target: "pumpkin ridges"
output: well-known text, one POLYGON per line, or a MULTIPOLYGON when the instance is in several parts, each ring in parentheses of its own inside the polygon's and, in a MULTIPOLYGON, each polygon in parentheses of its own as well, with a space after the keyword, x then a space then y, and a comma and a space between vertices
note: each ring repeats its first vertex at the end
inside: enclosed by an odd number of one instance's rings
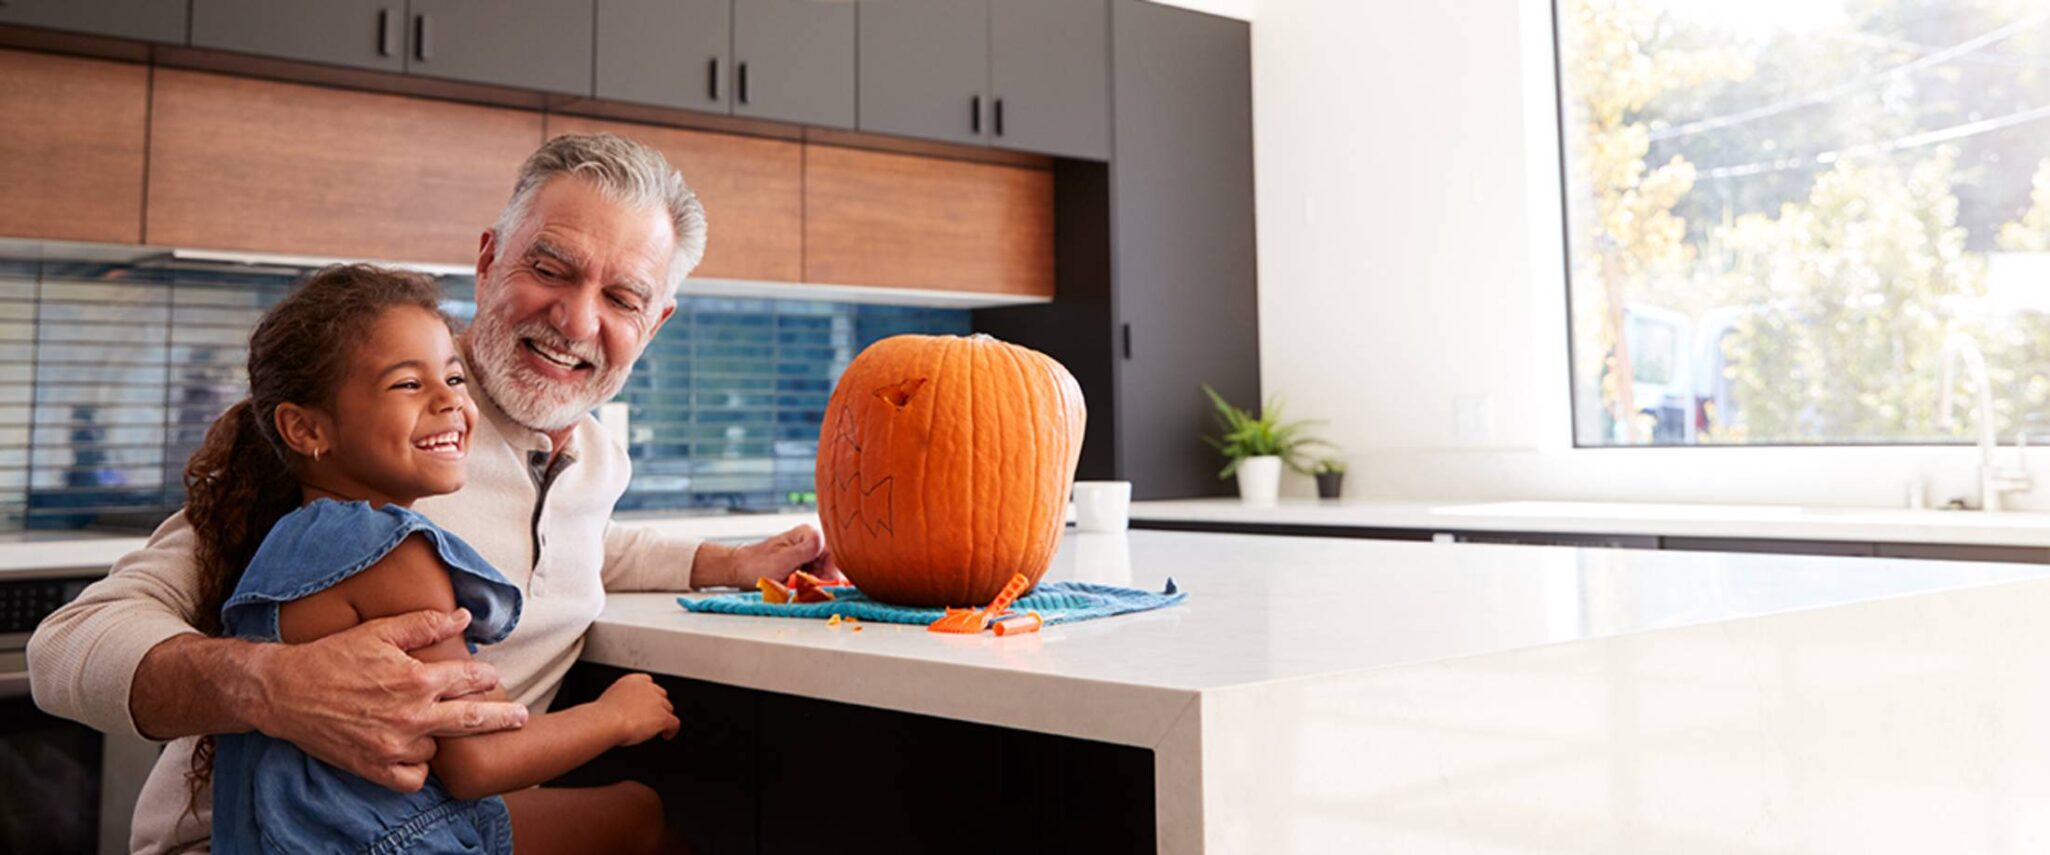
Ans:
MULTIPOLYGON (((1048 511, 1046 497, 1041 495, 1045 489, 1044 483, 1034 483, 1031 497, 1027 497, 1026 509, 1031 515, 1028 524, 1015 530, 1030 540, 1020 540, 1012 554, 1026 554, 1026 562, 1031 562, 1038 557, 1029 553, 1039 551, 1028 548, 1032 543, 1043 539, 1042 515, 1048 511)), ((1022 352, 1018 350, 1005 350, 1004 355, 1012 370, 1013 384, 1016 388, 1029 388, 1030 381, 1022 352)), ((1040 459, 1040 429, 1025 432, 1030 444, 1022 451, 1025 463, 1040 459)), ((1036 428, 1038 424, 1040 403, 1036 397, 1028 397, 1021 403, 1024 421, 1036 428)))
POLYGON ((1063 509, 1079 450, 1080 394, 1072 376, 1044 354, 982 337, 973 339, 901 336, 874 343, 848 370, 828 402, 820 459, 821 510, 831 547, 854 582, 879 600, 930 605, 980 605, 1014 573, 1023 572, 1035 581, 1046 571, 1064 528, 1063 509), (859 492, 832 488, 835 481, 865 486, 891 479, 897 487, 891 529, 875 537, 841 524, 859 492), (859 434, 860 454, 833 443, 837 433, 859 434))

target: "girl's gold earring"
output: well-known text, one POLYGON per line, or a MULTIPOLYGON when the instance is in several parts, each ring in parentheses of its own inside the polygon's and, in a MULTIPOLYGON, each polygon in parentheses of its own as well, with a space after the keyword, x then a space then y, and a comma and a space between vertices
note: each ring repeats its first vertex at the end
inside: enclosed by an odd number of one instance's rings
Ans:
POLYGON ((319 461, 322 453, 321 449, 317 448, 313 450, 312 456, 315 462, 319 461))

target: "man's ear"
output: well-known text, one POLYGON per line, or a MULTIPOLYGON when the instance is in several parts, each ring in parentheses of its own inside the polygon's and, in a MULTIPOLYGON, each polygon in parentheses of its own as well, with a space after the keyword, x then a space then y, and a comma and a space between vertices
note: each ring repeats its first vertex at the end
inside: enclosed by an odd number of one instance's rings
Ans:
POLYGON ((279 435, 288 448, 303 456, 314 457, 332 452, 335 431, 331 419, 320 410, 291 403, 283 403, 278 406, 274 415, 274 423, 279 435))
POLYGON ((475 272, 476 280, 480 283, 486 281, 488 272, 495 261, 496 253, 498 249, 495 228, 487 228, 481 233, 479 249, 475 272))
POLYGON ((673 295, 662 310, 660 315, 650 331, 649 339, 651 343, 661 329, 674 314, 677 308, 677 300, 673 295))

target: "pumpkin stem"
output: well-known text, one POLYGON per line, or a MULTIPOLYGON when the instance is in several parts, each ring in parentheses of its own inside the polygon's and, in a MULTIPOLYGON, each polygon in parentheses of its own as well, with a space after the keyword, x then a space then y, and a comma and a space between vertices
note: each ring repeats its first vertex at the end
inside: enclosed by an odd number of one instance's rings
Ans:
POLYGON ((926 383, 926 378, 914 378, 895 384, 877 389, 874 394, 878 397, 901 409, 906 406, 919 389, 926 383))

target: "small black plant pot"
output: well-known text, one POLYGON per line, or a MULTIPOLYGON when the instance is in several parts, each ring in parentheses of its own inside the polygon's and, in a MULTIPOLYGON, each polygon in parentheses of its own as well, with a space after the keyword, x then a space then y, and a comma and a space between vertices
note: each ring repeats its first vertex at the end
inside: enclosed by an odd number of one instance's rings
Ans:
POLYGON ((1340 497, 1344 472, 1330 472, 1315 475, 1319 499, 1336 499, 1340 497))

